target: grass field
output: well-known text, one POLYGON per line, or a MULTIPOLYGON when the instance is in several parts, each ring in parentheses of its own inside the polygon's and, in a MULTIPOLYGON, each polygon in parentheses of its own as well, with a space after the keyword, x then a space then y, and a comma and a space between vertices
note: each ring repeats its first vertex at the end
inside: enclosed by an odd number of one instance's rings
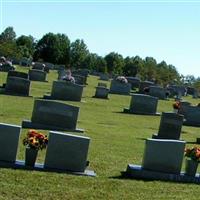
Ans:
MULTIPOLYGON (((130 97, 119 95, 110 95, 110 100, 105 100, 92 98, 95 92, 95 86, 97 86, 98 81, 97 77, 91 76, 88 79, 88 85, 84 88, 84 92, 82 102, 64 102, 74 105, 80 106, 80 113, 77 127, 85 129, 85 135, 91 138, 89 153, 90 168, 94 170, 97 174, 96 178, 69 175, 65 174, 19 170, 7 169, 0 169, 0 199, 4 200, 9 199, 15 200, 22 199, 50 199, 54 200, 61 199, 155 199, 183 199, 200 199, 200 195, 199 186, 194 184, 184 184, 167 182, 134 180, 120 178, 120 172, 125 170, 128 163, 141 164, 144 147, 144 139, 152 136, 152 134, 157 132, 160 120, 160 116, 147 116, 124 114, 120 113, 125 107, 129 107, 130 97)), ((51 71, 48 75, 48 83, 34 82, 31 83, 31 97, 23 97, 4 95, 0 94, 0 122, 11 123, 19 125, 23 119, 30 119, 32 111, 33 103, 35 98, 40 97, 51 90, 52 81, 57 79, 57 72, 51 71)), ((197 136, 200 136, 200 129, 198 128, 183 126, 181 138, 189 142, 195 142, 197 136)), ((168 101, 159 101, 158 112, 167 111, 171 111, 174 100, 168 101)), ((21 134, 19 146, 18 159, 24 159, 25 148, 22 144, 22 140, 28 130, 23 129, 21 134)), ((37 162, 44 162, 45 150, 39 152, 37 162)), ((0 72, 0 85, 5 82, 6 73, 0 72)), ((184 98, 194 104, 200 103, 199 101, 190 97, 184 98)), ((27 71, 27 69, 17 67, 21 71, 27 71)), ((48 130, 43 132, 48 133, 48 130)))

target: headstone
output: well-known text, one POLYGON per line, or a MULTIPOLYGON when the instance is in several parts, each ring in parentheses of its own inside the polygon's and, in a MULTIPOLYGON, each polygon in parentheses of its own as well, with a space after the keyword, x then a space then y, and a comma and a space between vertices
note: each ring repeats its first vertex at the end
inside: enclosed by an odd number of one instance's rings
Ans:
POLYGON ((166 93, 167 92, 166 89, 158 86, 150 86, 149 89, 149 95, 151 96, 158 97, 160 99, 165 100, 167 96, 166 93))
POLYGON ((63 100, 74 101, 81 101, 84 86, 80 85, 65 81, 54 81, 52 87, 51 94, 50 96, 46 95, 45 94, 44 98, 51 99, 63 100))
POLYGON ((17 153, 18 143, 21 130, 21 127, 19 126, 8 124, 0 123, 0 161, 13 162, 15 162, 17 153))
POLYGON ((35 62, 32 67, 32 70, 39 70, 44 71, 45 65, 43 63, 35 62))
POLYGON ((131 88, 131 84, 129 83, 122 83, 118 81, 113 79, 111 82, 110 91, 111 94, 116 94, 125 95, 129 95, 130 93, 131 88))
POLYGON ((183 113, 184 117, 184 123, 182 124, 190 126, 195 126, 199 127, 200 125, 200 106, 195 106, 190 105, 186 106, 181 106, 181 110, 180 111, 182 115, 183 113))
POLYGON ((153 138, 162 139, 168 139, 179 140, 180 138, 181 130, 183 123, 183 115, 181 115, 171 112, 163 112, 161 117, 160 124, 159 128, 158 135, 153 135, 153 138))
POLYGON ((30 86, 30 80, 26 79, 13 76, 11 76, 7 78, 7 80, 5 88, 5 92, 11 94, 15 94, 20 95, 29 96, 30 86))
POLYGON ((183 159, 185 146, 185 141, 176 140, 172 140, 152 139, 147 139, 146 142, 144 154, 143 159, 143 163, 142 165, 143 169, 148 170, 161 172, 165 173, 180 174, 183 159))
POLYGON ((50 131, 48 145, 45 159, 44 168, 49 168, 63 170, 75 172, 84 172, 86 168, 87 164, 87 156, 89 147, 90 139, 91 138, 80 136, 63 133, 58 132, 50 131))
POLYGON ((62 70, 60 71, 65 70, 66 66, 64 65, 54 65, 54 70, 57 70, 59 71, 62 70))
POLYGON ((43 70, 39 70, 31 69, 33 70, 29 70, 29 79, 32 81, 39 81, 43 82, 46 81, 46 74, 47 76, 46 72, 42 71, 43 70))
POLYGON ((80 75, 86 77, 89 75, 89 70, 87 69, 79 69, 72 72, 73 75, 77 74, 75 75, 80 75))
POLYGON ((32 115, 31 121, 25 120, 22 123, 22 127, 25 128, 45 129, 49 130, 66 131, 70 131, 83 132, 83 130, 81 129, 76 128, 77 124, 78 117, 79 111, 79 107, 74 106, 54 101, 50 100, 43 100, 37 99, 36 101, 35 99, 32 115))
POLYGON ((87 83, 87 76, 83 76, 74 74, 71 75, 74 77, 76 85, 77 84, 82 85, 86 85, 87 83))
POLYGON ((127 77, 125 78, 129 81, 127 82, 131 84, 131 89, 134 89, 139 88, 140 84, 140 79, 137 77, 127 77))
POLYGON ((138 94, 133 94, 130 96, 132 96, 129 109, 124 108, 124 112, 129 113, 137 114, 152 115, 158 115, 160 114, 156 112, 157 109, 158 99, 157 97, 153 97, 148 95, 138 94))
POLYGON ((139 93, 143 93, 142 94, 144 93, 144 89, 151 86, 155 85, 153 82, 149 81, 141 81, 139 87, 139 93))
POLYGON ((7 77, 12 77, 10 76, 14 77, 12 76, 21 78, 25 79, 29 79, 29 75, 27 73, 16 71, 9 71, 7 75, 7 77))
POLYGON ((32 61, 31 59, 27 58, 26 59, 25 57, 21 59, 19 64, 22 66, 29 67, 31 65, 32 61))
POLYGON ((93 97, 99 98, 108 99, 109 89, 105 87, 96 87, 96 89, 95 96, 93 97))

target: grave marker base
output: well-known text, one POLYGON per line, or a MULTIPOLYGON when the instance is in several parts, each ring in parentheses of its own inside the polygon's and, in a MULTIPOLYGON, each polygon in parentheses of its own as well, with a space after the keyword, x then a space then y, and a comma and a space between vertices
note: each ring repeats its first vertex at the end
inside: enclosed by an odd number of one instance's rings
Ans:
POLYGON ((95 98, 108 100, 110 99, 108 97, 104 97, 92 96, 92 98, 95 98))
POLYGON ((178 138, 174 138, 176 137, 172 138, 174 137, 172 136, 168 138, 166 136, 162 136, 157 134, 153 134, 152 137, 154 139, 166 139, 177 140, 181 140, 178 138))
POLYGON ((127 168, 126 172, 122 172, 126 177, 138 179, 147 180, 158 180, 165 181, 178 182, 189 183, 193 183, 200 184, 200 175, 198 174, 197 173, 195 177, 185 175, 182 171, 180 174, 179 174, 161 173, 163 172, 152 171, 143 169, 141 166, 137 165, 129 164, 127 167, 127 168))
POLYGON ((152 115, 159 116, 162 114, 157 112, 155 113, 149 113, 139 112, 135 112, 131 110, 128 108, 124 108, 123 112, 125 113, 132 114, 145 115, 152 115))
POLYGON ((4 161, 0 161, 0 167, 5 168, 21 169, 26 170, 33 170, 37 171, 52 172, 63 173, 75 175, 87 176, 94 177, 96 176, 96 174, 93 170, 89 170, 87 169, 83 172, 79 172, 67 171, 63 170, 55 169, 44 168, 44 165, 39 163, 36 163, 34 167, 25 166, 25 162, 21 160, 16 160, 15 163, 5 162, 4 161))
POLYGON ((25 128, 31 128, 35 129, 48 130, 63 131, 76 132, 83 133, 84 131, 84 129, 80 129, 78 128, 74 129, 70 129, 62 127, 52 126, 43 124, 35 123, 34 123, 29 120, 23 120, 22 123, 22 127, 25 128))
POLYGON ((200 122, 198 123, 199 122, 195 122, 184 120, 183 125, 188 126, 200 127, 200 122))

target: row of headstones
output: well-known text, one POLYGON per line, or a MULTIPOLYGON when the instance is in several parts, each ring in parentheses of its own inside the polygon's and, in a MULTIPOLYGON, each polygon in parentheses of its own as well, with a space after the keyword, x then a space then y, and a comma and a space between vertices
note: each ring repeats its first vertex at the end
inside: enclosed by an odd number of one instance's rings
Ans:
MULTIPOLYGON (((69 171, 74 172, 85 173, 86 168, 88 163, 87 158, 90 140, 90 138, 82 136, 75 135, 59 132, 53 131, 49 131, 48 144, 43 167, 44 170, 54 170, 69 171)), ((8 166, 16 168, 16 165, 20 163, 19 161, 16 160, 18 148, 19 139, 21 130, 21 126, 12 125, 8 124, 0 123, 0 162, 0 166, 8 166), (9 140, 9 145, 6 144, 9 140)), ((24 166, 24 162, 20 164, 24 166)), ((35 167, 37 167, 36 165, 35 163, 35 167)))

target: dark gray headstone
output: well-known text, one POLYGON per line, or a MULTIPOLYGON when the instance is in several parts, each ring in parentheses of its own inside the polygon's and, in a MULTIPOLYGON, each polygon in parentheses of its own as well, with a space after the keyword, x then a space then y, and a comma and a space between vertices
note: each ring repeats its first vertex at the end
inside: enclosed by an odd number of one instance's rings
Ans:
POLYGON ((131 84, 129 83, 122 83, 118 81, 113 79, 111 83, 110 89, 110 93, 113 94, 128 95, 130 94, 131 86, 131 84))
POLYGON ((80 172, 84 172, 86 168, 87 162, 87 156, 89 147, 90 139, 91 138, 86 137, 73 135, 69 134, 50 131, 49 135, 49 139, 45 160, 44 167, 46 168, 50 168, 69 171, 80 172))
POLYGON ((19 126, 8 124, 0 123, 0 161, 13 162, 15 162, 17 153, 18 143, 21 130, 21 127, 19 126))
POLYGON ((56 130, 77 131, 81 132, 82 131, 76 128, 78 117, 79 111, 79 107, 74 106, 50 100, 43 100, 37 99, 36 101, 35 99, 32 115, 31 121, 24 120, 22 123, 22 127, 27 128, 35 128, 39 129, 56 130))
POLYGON ((16 94, 20 95, 29 96, 30 86, 30 80, 29 80, 22 78, 11 76, 12 77, 8 77, 7 80, 5 88, 5 92, 11 94, 16 94))
POLYGON ((158 97, 158 98, 163 100, 166 99, 166 94, 167 90, 164 88, 157 86, 150 86, 149 89, 149 95, 151 96, 158 97))
POLYGON ((74 77, 76 85, 77 84, 82 85, 86 85, 87 83, 87 76, 83 76, 74 74, 72 76, 74 77))
POLYGON ((152 115, 159 114, 155 111, 157 110, 158 99, 157 97, 153 97, 148 95, 138 94, 133 94, 131 100, 129 109, 124 109, 124 112, 127 112, 137 114, 146 114, 152 115))
POLYGON ((9 71, 7 75, 7 77, 11 77, 12 76, 21 78, 28 79, 29 77, 30 76, 26 73, 17 71, 9 71))
POLYGON ((142 166, 145 170, 149 170, 167 173, 178 174, 180 174, 183 159, 185 146, 186 141, 175 140, 147 139, 146 142, 144 154, 143 158, 143 162, 142 166))
POLYGON ((165 139, 169 139, 178 140, 180 139, 181 130, 183 123, 183 115, 181 115, 171 112, 163 112, 161 117, 160 124, 159 128, 158 135, 154 135, 153 138, 165 139))
POLYGON ((105 83, 99 82, 98 85, 98 87, 103 87, 107 88, 107 84, 105 83))
POLYGON ((99 76, 100 76, 100 80, 109 81, 109 75, 104 73, 100 73, 99 76))
POLYGON ((32 81, 43 81, 41 82, 46 81, 46 77, 47 73, 41 70, 37 70, 31 69, 33 70, 29 70, 29 79, 32 81))
POLYGON ((84 86, 80 85, 65 81, 54 81, 52 87, 52 89, 50 97, 49 98, 46 94, 44 97, 44 98, 48 98, 60 100, 77 101, 81 101, 84 86))
POLYGON ((44 69, 45 65, 43 63, 35 62, 32 67, 33 70, 39 70, 44 71, 44 69))
POLYGON ((140 84, 140 79, 137 77, 126 77, 127 81, 131 84, 131 87, 132 89, 139 88, 140 84))
POLYGON ((98 98, 102 98, 107 99, 108 98, 109 90, 108 88, 102 87, 96 87, 95 97, 94 95, 94 97, 98 98))
POLYGON ((144 93, 144 89, 151 86, 156 85, 152 82, 150 81, 141 81, 139 87, 139 93, 144 93))

